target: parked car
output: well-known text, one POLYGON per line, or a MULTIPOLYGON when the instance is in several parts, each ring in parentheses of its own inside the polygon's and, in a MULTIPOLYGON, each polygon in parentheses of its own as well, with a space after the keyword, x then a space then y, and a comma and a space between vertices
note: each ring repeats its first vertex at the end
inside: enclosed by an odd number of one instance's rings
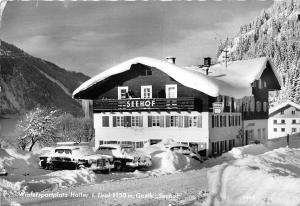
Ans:
POLYGON ((130 170, 132 171, 136 169, 147 168, 153 165, 152 164, 151 157, 150 157, 140 152, 136 151, 134 147, 132 145, 120 144, 122 145, 116 144, 105 144, 99 146, 96 152, 99 154, 104 155, 108 155, 113 157, 113 162, 115 170, 121 171, 122 170, 130 170))
POLYGON ((1 167, 0 168, 0 176, 7 176, 8 174, 5 168, 1 167))
POLYGON ((202 161, 203 161, 202 157, 191 149, 187 144, 176 143, 172 143, 172 144, 166 146, 166 148, 172 151, 173 152, 177 152, 191 157, 197 160, 202 161))
POLYGON ((102 155, 96 154, 90 147, 86 146, 59 146, 54 148, 53 148, 52 152, 48 155, 44 155, 40 156, 40 166, 46 169, 51 169, 49 170, 58 169, 77 169, 86 167, 92 169, 90 170, 97 171, 108 172, 114 167, 113 162, 113 158, 109 156, 102 155))

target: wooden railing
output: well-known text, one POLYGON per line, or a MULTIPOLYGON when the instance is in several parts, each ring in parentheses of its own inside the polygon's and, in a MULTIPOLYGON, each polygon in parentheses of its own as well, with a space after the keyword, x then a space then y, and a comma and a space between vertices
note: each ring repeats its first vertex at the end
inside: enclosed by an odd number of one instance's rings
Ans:
POLYGON ((94 100, 93 105, 94 112, 111 111, 166 111, 170 110, 189 111, 202 111, 202 105, 201 100, 196 98, 190 97, 182 97, 180 98, 164 98, 142 99, 138 98, 130 99, 123 99, 119 100, 115 99, 108 99, 94 100))

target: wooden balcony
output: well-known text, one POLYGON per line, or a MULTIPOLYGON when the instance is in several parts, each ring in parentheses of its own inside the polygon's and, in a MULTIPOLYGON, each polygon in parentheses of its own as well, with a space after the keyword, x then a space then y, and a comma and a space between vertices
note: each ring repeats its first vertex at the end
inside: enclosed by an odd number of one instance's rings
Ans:
POLYGON ((123 100, 112 99, 94 100, 93 105, 93 109, 95 113, 99 112, 103 112, 132 111, 202 111, 202 104, 201 100, 196 98, 190 97, 185 97, 183 98, 164 98, 142 99, 138 98, 130 99, 121 99, 123 100))

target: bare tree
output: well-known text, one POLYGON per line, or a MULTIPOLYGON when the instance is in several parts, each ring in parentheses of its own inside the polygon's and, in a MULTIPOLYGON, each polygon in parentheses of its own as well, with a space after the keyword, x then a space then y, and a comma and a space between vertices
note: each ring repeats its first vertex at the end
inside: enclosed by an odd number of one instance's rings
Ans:
POLYGON ((56 135, 61 138, 59 140, 66 141, 85 142, 90 141, 93 136, 93 123, 91 119, 82 117, 75 117, 70 114, 63 114, 57 119, 57 123, 56 128, 57 128, 56 135))
POLYGON ((19 121, 17 125, 17 128, 19 132, 18 143, 19 147, 24 150, 28 147, 30 152, 34 145, 38 143, 43 146, 50 145, 54 143, 55 137, 56 122, 58 115, 58 110, 47 108, 42 108, 38 107, 25 114, 24 118, 19 121))

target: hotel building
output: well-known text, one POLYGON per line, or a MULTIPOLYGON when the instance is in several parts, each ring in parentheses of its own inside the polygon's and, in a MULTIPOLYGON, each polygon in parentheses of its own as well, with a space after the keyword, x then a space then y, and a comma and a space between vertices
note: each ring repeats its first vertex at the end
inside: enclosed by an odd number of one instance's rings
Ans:
POLYGON ((84 83, 74 91, 73 98, 93 100, 93 111, 95 134, 95 148, 101 144, 114 143, 124 143, 131 144, 138 148, 157 143, 162 140, 170 138, 178 142, 189 144, 194 150, 205 156, 218 155, 231 149, 232 147, 247 144, 255 139, 263 140, 267 138, 268 118, 268 91, 281 89, 280 82, 277 74, 271 62, 266 58, 229 62, 226 65, 222 63, 210 66, 210 59, 206 58, 203 68, 183 68, 175 65, 175 58, 170 57, 165 60, 161 60, 145 57, 138 57, 124 62, 100 73, 84 83))

